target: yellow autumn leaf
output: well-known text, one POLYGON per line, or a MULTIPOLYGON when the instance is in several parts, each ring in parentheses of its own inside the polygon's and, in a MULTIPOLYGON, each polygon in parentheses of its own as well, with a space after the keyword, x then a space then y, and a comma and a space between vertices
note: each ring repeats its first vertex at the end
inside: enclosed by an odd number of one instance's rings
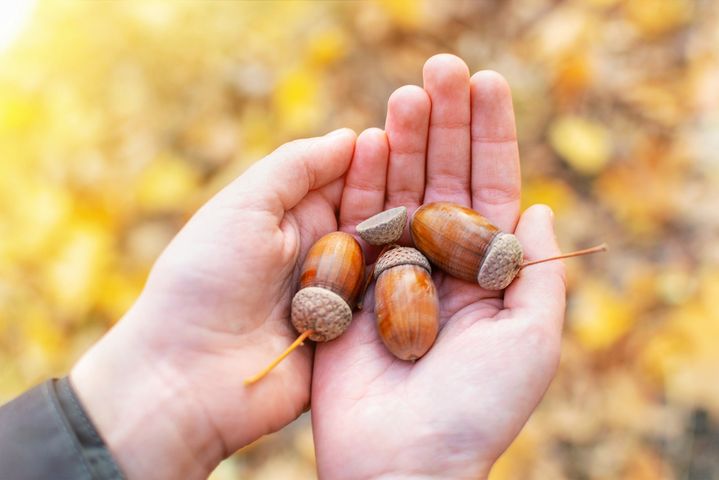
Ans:
POLYGON ((73 200, 68 191, 53 185, 35 183, 26 184, 21 197, 15 201, 13 206, 15 211, 14 227, 10 237, 17 240, 15 254, 21 257, 32 257, 36 260, 43 250, 51 247, 55 235, 66 227, 66 223, 71 215, 73 200))
POLYGON ((320 67, 332 64, 340 59, 345 55, 347 48, 347 40, 342 30, 337 28, 330 28, 321 31, 311 37, 308 43, 307 50, 307 54, 310 62, 320 67))
POLYGON ((693 14, 694 8, 693 2, 689 0, 627 0, 625 7, 627 16, 634 26, 642 33, 649 36, 661 35, 684 25, 691 20, 693 14))
POLYGON ((150 211, 182 211, 187 204, 193 193, 197 190, 199 179, 197 172, 184 159, 178 158, 168 153, 160 155, 150 163, 137 181, 136 196, 138 205, 143 209, 150 211))
POLYGON ((687 406, 698 405, 719 414, 719 383, 706 381, 713 376, 719 361, 719 350, 716 345, 719 334, 719 312, 715 309, 716 296, 719 292, 719 271, 711 270, 700 272, 699 290, 692 300, 673 310, 666 321, 650 340, 641 353, 642 366, 663 384, 665 394, 673 401, 687 406))
POLYGON ((382 0, 377 3, 394 23, 402 27, 409 28, 417 27, 421 23, 423 19, 422 2, 415 0, 382 0))
POLYGON ((297 134, 313 128, 320 120, 319 101, 319 77, 312 70, 304 68, 290 71, 280 79, 275 89, 273 97, 278 119, 287 131, 297 134))
POLYGON ((615 6, 623 0, 580 0, 584 3, 593 7, 604 8, 610 8, 615 6))
POLYGON ((575 196, 570 186, 558 179, 544 178, 538 178, 529 180, 524 182, 522 190, 522 208, 525 209, 534 204, 539 203, 549 205, 557 216, 561 216, 571 208, 575 201, 575 196))
POLYGON ((145 276, 132 276, 128 274, 123 275, 113 271, 104 276, 101 280, 98 290, 96 301, 98 307, 104 311, 111 320, 115 321, 120 319, 138 297, 144 285, 145 276))
POLYGON ((612 142, 608 131, 603 125, 587 118, 574 116, 565 116, 557 118, 549 127, 549 141, 554 149, 567 163, 571 167, 578 172, 587 175, 595 174, 601 171, 610 160, 612 152, 612 142))
POLYGON ((584 282, 572 296, 568 313, 569 327, 573 335, 589 350, 596 350, 610 347, 630 330, 635 320, 631 307, 627 303, 627 299, 606 283, 597 279, 592 279, 584 282))
POLYGON ((676 216, 679 201, 686 192, 680 187, 683 172, 676 154, 670 150, 660 137, 637 135, 632 149, 626 154, 628 158, 607 167, 595 180, 594 191, 596 196, 614 215, 622 223, 625 230, 632 233, 632 239, 635 243, 641 238, 653 243, 668 221, 676 216))
POLYGON ((64 333, 59 326, 50 315, 50 312, 35 308, 30 308, 24 313, 22 326, 24 338, 34 347, 38 349, 49 361, 62 352, 62 347, 64 344, 64 333))
POLYGON ((53 183, 49 184, 27 176, 12 175, 6 178, 7 184, 4 188, 0 188, 0 256, 7 259, 5 263, 21 260, 28 262, 42 262, 44 252, 52 248, 55 237, 63 228, 72 208, 72 199, 70 192, 53 183))
POLYGON ((20 370, 18 363, 18 359, 8 355, 4 355, 0 351, 0 362, 3 366, 0 370, 0 404, 4 404, 17 396, 18 393, 27 387, 27 382, 20 370))
POLYGON ((104 277, 105 270, 111 261, 113 240, 109 232, 98 225, 78 221, 73 224, 68 225, 64 240, 60 243, 57 254, 54 259, 48 259, 45 268, 45 287, 46 293, 56 304, 57 308, 80 320, 78 316, 86 312, 95 301, 100 281, 104 277))
POLYGON ((588 45, 595 36, 598 29, 597 19, 591 15, 588 9, 579 7, 575 2, 566 2, 548 11, 542 22, 538 22, 532 27, 529 37, 532 47, 533 54, 538 55, 550 65, 554 62, 565 58, 569 56, 586 55, 588 45))
POLYGON ((584 51, 580 51, 569 55, 561 61, 556 71, 554 82, 554 87, 557 103, 570 105, 578 99, 577 98, 588 90, 595 79, 596 68, 593 64, 591 56, 584 51))

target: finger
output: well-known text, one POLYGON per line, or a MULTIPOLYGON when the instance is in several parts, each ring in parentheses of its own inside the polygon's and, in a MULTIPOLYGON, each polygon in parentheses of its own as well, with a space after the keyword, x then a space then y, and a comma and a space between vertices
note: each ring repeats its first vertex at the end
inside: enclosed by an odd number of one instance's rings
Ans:
POLYGON ((411 214, 421 203, 424 195, 425 185, 425 164, 427 137, 430 109, 430 100, 426 92, 422 88, 415 86, 403 86, 394 92, 389 99, 386 123, 386 130, 389 146, 389 166, 388 166, 385 209, 402 205, 406 206, 411 214))
MULTIPOLYGON (((505 292, 504 303, 505 307, 513 310, 524 310, 531 313, 529 317, 561 330, 564 315, 566 290, 564 265, 562 261, 550 261, 525 268, 505 292)), ((516 229, 516 235, 523 246, 525 261, 535 260, 560 254, 555 238, 553 227, 553 215, 551 209, 544 205, 534 205, 523 214, 516 229)))
POLYGON ((362 132, 357 139, 354 155, 346 178, 344 190, 342 196, 339 219, 341 229, 355 234, 354 228, 358 223, 383 210, 384 205, 389 149, 386 133, 382 129, 372 128, 362 132))
POLYGON ((520 167, 514 115, 510 87, 501 75, 492 71, 481 71, 472 76, 470 81, 471 103, 471 178, 472 206, 503 230, 513 232, 519 215, 520 201, 520 167))
POLYGON ((430 58, 425 64, 423 73, 424 87, 431 100, 431 110, 428 136, 425 202, 443 200, 456 202, 466 206, 470 206, 470 102, 469 71, 467 65, 459 58, 453 55, 441 54, 430 58))
POLYGON ((318 189, 343 176, 350 164, 355 144, 355 133, 349 129, 341 129, 324 136, 294 141, 283 145, 252 167, 232 185, 230 194, 236 196, 243 206, 272 212, 280 222, 285 212, 297 205, 310 191, 318 189))

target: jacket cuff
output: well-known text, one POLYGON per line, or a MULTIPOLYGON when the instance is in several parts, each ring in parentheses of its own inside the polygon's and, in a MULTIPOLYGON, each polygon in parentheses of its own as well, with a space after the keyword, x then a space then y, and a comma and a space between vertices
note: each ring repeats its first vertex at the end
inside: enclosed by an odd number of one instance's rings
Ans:
POLYGON ((123 475, 75 394, 67 377, 57 380, 49 380, 37 386, 0 408, 0 477, 7 478, 103 479, 122 480, 123 475))

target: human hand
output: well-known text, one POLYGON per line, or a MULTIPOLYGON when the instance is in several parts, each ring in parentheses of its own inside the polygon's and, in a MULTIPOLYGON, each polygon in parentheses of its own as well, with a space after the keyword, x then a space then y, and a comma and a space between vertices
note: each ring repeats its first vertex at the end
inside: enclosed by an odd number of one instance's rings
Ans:
POLYGON ((336 214, 342 194, 343 176, 349 166, 355 143, 354 132, 344 129, 322 137, 290 142, 259 162, 202 207, 175 238, 155 264, 141 296, 122 320, 76 364, 70 375, 72 384, 128 478, 204 478, 225 457, 263 434, 277 430, 298 416, 309 403, 313 351, 307 347, 294 353, 274 373, 252 388, 244 388, 243 379, 260 370, 297 335, 288 321, 290 300, 298 280, 298 261, 321 235, 337 229, 336 214))
MULTIPOLYGON (((484 478, 495 461, 517 435, 549 385, 558 364, 565 299, 564 268, 560 261, 528 267, 504 292, 492 292, 436 271, 433 275, 439 295, 441 331, 432 349, 414 364, 398 360, 386 350, 376 330, 371 297, 343 337, 316 347, 312 393, 314 434, 320 478, 484 478)), ((356 223, 386 208, 407 205, 410 214, 423 202, 446 200, 472 207, 505 231, 514 232, 522 244, 527 261, 557 254, 550 209, 542 206, 531 207, 519 219, 520 179, 518 151, 510 90, 504 79, 494 72, 479 72, 470 79, 467 67, 457 56, 439 55, 430 59, 424 66, 424 89, 412 86, 400 87, 389 100, 385 134, 377 130, 366 131, 358 138, 355 155, 348 173, 340 211, 340 229, 353 233, 356 223)))

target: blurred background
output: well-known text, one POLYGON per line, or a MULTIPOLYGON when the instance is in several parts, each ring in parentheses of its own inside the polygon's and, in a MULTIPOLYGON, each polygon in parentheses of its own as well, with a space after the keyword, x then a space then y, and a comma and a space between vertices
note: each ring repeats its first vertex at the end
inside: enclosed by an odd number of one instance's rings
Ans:
MULTIPOLYGON (((605 241, 612 247, 609 254, 569 261, 569 302, 561 370, 536 414, 493 471, 491 479, 719 479, 719 307, 719 188, 719 2, 708 0, 662 0, 370 1, 350 2, 4 2, 0 4, 0 403, 49 376, 64 374, 83 351, 119 319, 141 289, 152 262, 191 213, 224 184, 283 142, 348 126, 356 130, 383 125, 387 96, 404 83, 421 84, 422 63, 434 53, 451 52, 463 57, 472 71, 491 67, 505 75, 513 89, 523 163, 524 205, 544 201, 556 211, 560 246, 566 251, 605 241)), ((212 479, 316 478, 308 415, 281 432, 264 438, 221 464, 212 479)))

